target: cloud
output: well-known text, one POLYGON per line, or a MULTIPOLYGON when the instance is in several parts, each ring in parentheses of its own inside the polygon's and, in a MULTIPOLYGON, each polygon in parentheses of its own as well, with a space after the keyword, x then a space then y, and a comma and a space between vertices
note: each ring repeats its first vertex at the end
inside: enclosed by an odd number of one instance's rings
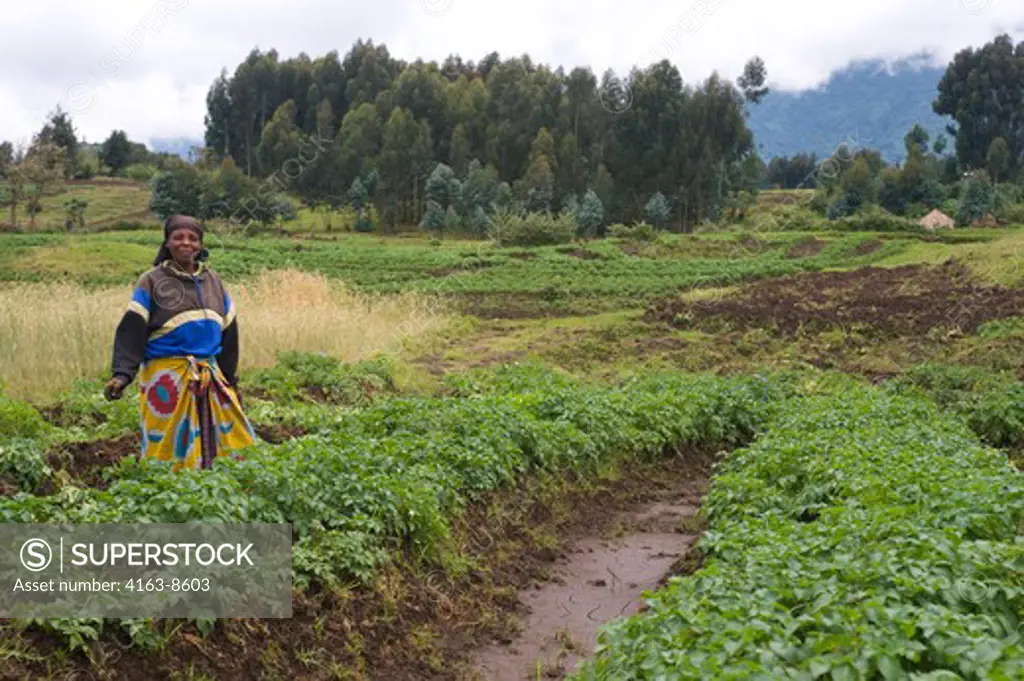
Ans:
POLYGON ((700 81, 714 71, 735 79, 747 58, 758 53, 767 63, 771 85, 784 90, 814 87, 855 58, 898 59, 927 51, 936 53, 936 63, 946 63, 962 47, 982 45, 1001 31, 1024 37, 1024 4, 1007 0, 859 0, 855 3, 826 3, 807 0, 697 0, 687 3, 651 0, 623 3, 610 0, 521 0, 515 3, 477 0, 381 0, 371 3, 318 0, 162 0, 140 4, 134 0, 35 0, 5 8, 5 25, 14 27, 0 44, 0 98, 0 139, 27 140, 59 102, 72 113, 78 131, 92 141, 102 140, 114 128, 124 128, 132 139, 143 141, 159 136, 203 136, 206 92, 223 67, 231 73, 253 48, 276 48, 283 60, 303 52, 315 57, 334 49, 343 56, 359 37, 386 44, 393 55, 410 61, 417 58, 442 60, 451 52, 476 61, 493 50, 505 57, 524 54, 554 67, 588 65, 599 75, 610 67, 620 74, 665 57, 677 65, 687 83, 700 81))

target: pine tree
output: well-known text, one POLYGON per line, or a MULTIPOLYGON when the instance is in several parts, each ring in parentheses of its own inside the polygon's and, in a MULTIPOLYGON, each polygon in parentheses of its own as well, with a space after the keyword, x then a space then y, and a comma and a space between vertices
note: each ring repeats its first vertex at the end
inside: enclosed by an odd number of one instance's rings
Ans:
POLYGON ((427 180, 425 190, 428 201, 434 201, 444 210, 454 201, 455 197, 457 179, 453 170, 447 165, 439 162, 427 180))
POLYGON ((446 212, 437 201, 427 199, 425 212, 420 222, 420 226, 426 229, 440 231, 444 228, 445 222, 446 212))
POLYGON ((487 214, 482 206, 477 205, 473 210, 470 216, 469 227, 474 233, 481 234, 487 234, 491 226, 491 221, 487 214))
POLYGON ((562 205, 562 211, 574 215, 578 214, 579 208, 579 204, 576 195, 570 193, 565 196, 562 205))
POLYGON ((444 230, 450 232, 457 232, 461 230, 462 226, 462 220, 457 211, 454 205, 449 205, 444 217, 444 230))
POLYGON ((660 191, 652 195, 645 206, 645 216, 647 221, 654 226, 658 228, 662 228, 670 216, 670 206, 664 195, 660 191))
POLYGON ((604 216, 604 208, 597 194, 592 190, 588 189, 584 197, 577 214, 577 221, 583 236, 590 237, 596 235, 603 222, 604 216))
POLYGON ((348 198, 352 205, 357 211, 361 211, 365 207, 368 200, 368 193, 360 178, 355 178, 348 192, 348 198))

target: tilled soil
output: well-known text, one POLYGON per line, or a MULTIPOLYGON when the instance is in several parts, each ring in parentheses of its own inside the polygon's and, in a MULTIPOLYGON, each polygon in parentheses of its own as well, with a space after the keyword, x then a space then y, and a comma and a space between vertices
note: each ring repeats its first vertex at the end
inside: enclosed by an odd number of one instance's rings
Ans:
POLYGON ((511 293, 501 292, 499 293, 473 293, 459 294, 455 296, 463 313, 485 319, 536 319, 591 314, 594 310, 584 306, 583 301, 560 302, 556 304, 546 299, 543 293, 537 292, 511 293))
POLYGON ((272 425, 264 424, 253 424, 253 429, 261 439, 271 444, 279 444, 287 440, 306 435, 307 431, 303 426, 286 426, 282 424, 276 424, 272 425))
POLYGON ((950 261, 940 266, 911 265, 892 268, 866 267, 851 271, 806 273, 762 281, 746 286, 741 293, 717 299, 692 302, 670 299, 654 303, 644 316, 647 321, 667 323, 678 328, 698 328, 712 331, 760 328, 773 329, 787 337, 806 331, 816 332, 837 328, 856 330, 870 337, 896 337, 921 336, 936 330, 972 333, 984 322, 1024 314, 1024 291, 975 282, 963 265, 950 261))
MULTIPOLYGON (((47 454, 46 459, 47 463, 55 472, 64 471, 79 484, 100 489, 107 489, 108 483, 104 477, 103 472, 127 456, 139 454, 139 434, 131 433, 115 439, 111 439, 67 444, 47 454)), ((46 493, 48 485, 44 482, 44 489, 38 490, 37 494, 46 493)))
MULTIPOLYGON (((35 490, 21 490, 11 481, 0 478, 0 497, 10 497, 21 491, 30 492, 37 496, 47 496, 57 491, 57 479, 63 474, 79 485, 104 490, 110 486, 104 475, 105 471, 127 456, 136 456, 140 451, 139 434, 134 432, 115 438, 63 444, 45 454, 46 464, 53 470, 53 474, 35 490)), ((279 444, 287 440, 305 435, 307 431, 301 426, 288 426, 280 424, 254 424, 254 429, 259 437, 271 444, 279 444)))

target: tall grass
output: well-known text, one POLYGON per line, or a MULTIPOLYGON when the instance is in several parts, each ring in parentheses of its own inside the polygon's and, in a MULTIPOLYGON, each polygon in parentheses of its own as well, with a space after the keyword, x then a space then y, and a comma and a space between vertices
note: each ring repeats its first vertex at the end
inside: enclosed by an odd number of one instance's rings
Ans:
MULTIPOLYGON (((240 370, 273 365, 279 351, 294 350, 325 353, 351 362, 381 351, 399 351, 404 341, 442 329, 448 319, 448 312, 438 303, 418 293, 393 296, 370 295, 352 292, 342 283, 319 275, 287 270, 273 270, 245 283, 227 283, 229 291, 236 300, 241 338, 240 370)), ((114 331, 129 299, 130 287, 91 289, 67 283, 6 284, 0 292, 0 386, 9 395, 42 403, 66 389, 74 379, 104 377, 109 371, 114 331)))

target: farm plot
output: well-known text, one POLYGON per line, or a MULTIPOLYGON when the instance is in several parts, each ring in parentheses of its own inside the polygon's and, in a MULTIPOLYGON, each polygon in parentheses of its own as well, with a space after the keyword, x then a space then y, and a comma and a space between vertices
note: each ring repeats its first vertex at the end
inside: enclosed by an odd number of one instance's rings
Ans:
MULTIPOLYGON (((710 525, 698 545, 706 560, 698 573, 669 583, 643 615, 611 625, 594 665, 597 678, 656 678, 643 671, 669 662, 687 678, 777 674, 849 676, 955 670, 964 678, 1017 678, 1024 656, 1016 630, 1024 609, 1018 532, 1024 487, 1002 452, 984 447, 955 413, 942 413, 924 397, 892 394, 838 377, 697 377, 668 373, 631 380, 615 388, 592 385, 530 365, 448 377, 449 397, 387 399, 347 413, 322 406, 295 409, 291 422, 309 433, 202 474, 186 473, 172 483, 161 467, 122 459, 95 488, 66 483, 52 494, 24 493, 0 500, 4 522, 248 521, 293 522, 297 620, 251 628, 243 622, 188 623, 172 637, 167 622, 41 622, 25 633, 5 629, 6 644, 27 654, 7 660, 8 672, 49 673, 32 652, 66 646, 105 651, 121 636, 136 646, 105 669, 117 679, 144 665, 170 675, 183 659, 214 678, 244 678, 268 671, 329 679, 328 661, 392 674, 386 678, 449 678, 441 670, 469 660, 472 640, 502 627, 495 622, 474 632, 431 629, 430 643, 413 644, 430 622, 394 603, 390 619, 379 610, 387 582, 399 589, 394 566, 409 565, 406 583, 464 584, 486 574, 457 568, 468 559, 459 529, 488 496, 532 478, 570 478, 581 484, 615 461, 645 467, 678 450, 738 448, 719 464, 703 507, 710 525), (350 621, 361 617, 365 649, 345 649, 353 632, 334 628, 317 639, 313 623, 350 621), (344 649, 310 669, 302 651, 344 649), (278 649, 271 661, 249 650, 271 642, 303 644, 278 649), (981 583, 991 598, 976 599, 964 588, 981 583), (649 631, 665 632, 652 649, 649 631), (397 648, 383 643, 399 635, 397 648)), ((437 616, 441 601, 421 602, 421 591, 412 601, 437 616)), ((453 586, 443 594, 450 604, 458 600, 453 586)))
POLYGON ((919 400, 881 395, 849 383, 831 393, 792 399, 754 445, 733 453, 720 468, 704 505, 710 526, 701 543, 710 556, 696 576, 675 580, 649 600, 649 613, 608 626, 595 662, 572 679, 743 678, 1016 679, 1024 672, 1024 644, 1020 629, 1024 616, 1024 549, 1019 540, 1024 504, 1024 480, 1009 467, 1004 454, 982 446, 964 425, 948 420, 934 406, 919 400))

